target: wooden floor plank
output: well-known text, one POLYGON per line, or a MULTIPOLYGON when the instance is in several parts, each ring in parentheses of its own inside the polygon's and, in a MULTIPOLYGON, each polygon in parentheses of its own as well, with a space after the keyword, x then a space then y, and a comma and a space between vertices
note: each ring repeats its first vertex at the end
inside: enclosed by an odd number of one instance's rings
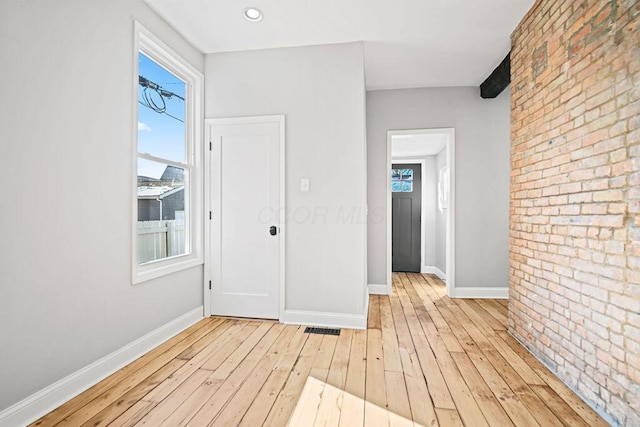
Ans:
POLYGON ((436 408, 436 413, 438 418, 438 422, 440 426, 445 427, 463 427, 464 425, 461 418, 457 411, 458 410, 440 408, 436 408))
POLYGON ((419 425, 428 426, 437 426, 437 421, 436 412, 428 391, 427 385, 415 352, 410 354, 404 348, 400 349, 404 377, 413 420, 419 425))
POLYGON ((314 425, 319 426, 337 426, 339 423, 344 393, 343 391, 346 383, 347 370, 352 337, 352 331, 344 329, 336 341, 335 347, 326 380, 325 393, 318 409, 318 416, 315 421, 314 425))
POLYGON ((319 350, 313 362, 309 375, 324 382, 326 382, 328 376, 331 363, 338 339, 338 337, 333 335, 324 335, 319 350))
POLYGON ((274 369, 270 372, 269 376, 260 390, 254 401, 248 409, 239 424, 240 426, 249 427, 262 425, 267 417, 278 395, 282 389, 309 335, 304 332, 304 327, 296 327, 295 334, 293 339, 287 343, 287 347, 283 353, 281 359, 277 361, 274 369))
POLYGON ((541 426, 558 426, 562 424, 553 413, 535 393, 531 389, 518 373, 498 352, 487 352, 485 354, 488 360, 513 391, 518 398, 535 418, 541 426))
MULTIPOLYGON (((171 361, 128 392, 82 424, 83 427, 99 427, 108 425, 139 401, 150 391, 185 364, 188 362, 183 359, 176 358, 171 361)), ((150 409, 156 405, 147 407, 150 409)))
POLYGON ((140 400, 135 404, 129 408, 122 414, 112 422, 108 425, 111 427, 129 427, 133 426, 146 415, 154 409, 157 404, 156 402, 140 400))
POLYGON ((353 336, 345 386, 346 393, 343 397, 339 427, 364 426, 364 415, 365 379, 367 351, 366 347, 367 339, 367 331, 355 330, 353 336))
POLYGON ((215 348, 208 348, 197 354, 193 357, 189 364, 175 374, 168 378, 166 383, 161 384, 162 389, 159 388, 156 393, 151 393, 144 399, 161 401, 168 398, 169 394, 184 378, 197 370, 210 373, 207 377, 191 395, 187 397, 169 417, 174 425, 182 425, 190 419, 220 387, 223 381, 219 379, 213 378, 213 371, 202 369, 202 365, 213 357, 219 358, 225 357, 233 352, 234 348, 232 345, 236 342, 235 337, 248 337, 256 328, 254 323, 250 323, 244 324, 240 323, 234 325, 221 335, 218 341, 211 344, 215 348))
POLYGON ((515 352, 500 338, 497 336, 492 336, 490 341, 497 351, 514 369, 522 378, 528 384, 544 385, 545 383, 533 369, 515 352))
POLYGON ((153 401, 159 404, 148 414, 139 421, 139 425, 158 425, 165 422, 167 418, 173 417, 173 425, 179 425, 184 421, 188 421, 219 388, 223 381, 214 375, 214 371, 201 368, 212 358, 208 356, 219 357, 221 355, 236 354, 229 351, 241 336, 255 342, 256 337, 264 335, 270 324, 264 323, 259 326, 254 321, 246 325, 236 324, 220 336, 220 342, 226 344, 211 352, 202 352, 193 357, 191 362, 146 396, 142 400, 153 401), (188 411, 178 409, 186 406, 188 411), (243 329, 234 329, 239 326, 243 329))
POLYGON ((382 333, 383 350, 384 370, 392 372, 401 372, 403 371, 400 357, 398 339, 391 310, 391 306, 388 298, 383 298, 380 302, 381 323, 382 333))
POLYGON ((587 427, 588 425, 564 400, 547 385, 532 385, 531 388, 561 421, 565 426, 578 427, 587 427))
POLYGON ((368 317, 367 320, 368 326, 367 324, 367 329, 381 329, 381 322, 380 315, 381 317, 380 306, 380 295, 371 295, 370 297, 368 317))
MULTIPOLYGON (((227 405, 220 413, 213 425, 224 426, 237 426, 251 405, 269 375, 284 352, 287 344, 295 337, 296 329, 292 328, 287 328, 269 350, 268 354, 261 359, 256 365, 250 376, 246 379, 233 398, 229 401, 227 405)), ((170 418, 168 424, 172 424, 170 418)))
MULTIPOLYGON (((397 288, 401 309, 404 313, 407 323, 423 373, 426 379, 429 392, 435 407, 440 408, 455 409, 455 405, 443 375, 416 315, 414 309, 404 291, 404 285, 400 284, 397 288)), ((394 305, 392 299, 392 310, 394 305)))
MULTIPOLYGON (((412 421, 412 416, 405 379, 403 373, 399 372, 390 371, 384 373, 387 405, 388 412, 412 421)), ((392 423, 390 418, 390 423, 392 423)))
POLYGON ((300 354, 300 356, 290 372, 283 388, 278 395, 265 421, 265 425, 269 425, 282 426, 286 425, 293 411, 311 370, 314 359, 319 350, 322 340, 322 335, 311 334, 308 338, 300 354))
POLYGON ((339 336, 303 333, 305 328, 252 319, 211 318, 194 325, 37 421, 38 426, 58 426, 208 425, 225 426, 229 425, 282 427, 286 425, 345 426, 528 426, 607 426, 602 419, 507 332, 508 302, 499 300, 462 300, 447 297, 444 284, 436 276, 416 273, 393 273, 393 292, 390 296, 370 296, 367 330, 342 330, 339 336))
POLYGON ((508 321, 508 314, 504 306, 500 304, 495 300, 484 300, 478 303, 482 306, 482 308, 486 311, 498 321, 506 329, 508 321))
POLYGON ((226 355, 233 351, 232 343, 239 339, 248 335, 258 327, 253 323, 244 324, 238 323, 233 325, 220 336, 218 341, 211 344, 217 347, 210 352, 201 352, 193 358, 186 364, 142 398, 145 400, 160 403, 197 370, 211 357, 217 357, 221 354, 226 355))
POLYGON ((353 335, 353 330, 342 330, 341 334, 337 340, 333 358, 332 359, 327 380, 328 383, 333 386, 341 389, 345 388, 352 341, 353 335))
POLYGON ((385 380, 384 375, 384 366, 382 346, 382 332, 378 329, 369 329, 367 332, 367 360, 365 384, 365 394, 366 405, 364 415, 364 419, 365 425, 389 425, 389 419, 386 411, 379 408, 387 408, 387 397, 385 380))
POLYGON ((468 355, 481 376, 488 385, 514 424, 522 427, 539 425, 532 413, 527 409, 507 383, 483 354, 472 353, 468 355))
POLYGON ((490 426, 512 426, 513 424, 504 410, 498 402, 490 387, 484 381, 469 358, 465 353, 452 353, 452 356, 464 380, 468 385, 471 392, 487 421, 490 426))
POLYGON ((609 425, 591 408, 587 405, 570 389, 557 377, 553 374, 539 361, 511 336, 506 332, 499 334, 502 339, 539 375, 552 390, 556 393, 591 426, 605 427, 609 425))
MULTIPOLYGON (((378 329, 369 329, 367 335, 367 349, 366 368, 365 391, 365 397, 366 401, 384 409, 387 405, 384 368, 382 344, 381 331, 378 329)), ((365 413, 365 421, 368 425, 367 415, 365 413)))
POLYGON ((505 324, 497 320, 486 308, 488 304, 475 300, 469 300, 465 302, 472 307, 476 313, 495 331, 502 331, 506 330, 505 324))
MULTIPOLYGON (((206 425, 216 418, 220 412, 226 405, 229 400, 233 397, 246 379, 255 368, 257 364, 264 356, 284 329, 284 325, 265 323, 265 327, 259 326, 247 341, 253 341, 252 337, 261 336, 260 340, 250 349, 245 347, 244 349, 249 350, 240 363, 232 362, 235 366, 225 379, 221 378, 222 374, 215 377, 224 381, 214 395, 210 397, 200 409, 185 425, 198 426, 206 425)), ((226 365, 221 372, 226 373, 226 365)))
POLYGON ((210 381, 211 372, 206 370, 196 369, 187 379, 178 386, 164 399, 160 403, 153 400, 146 400, 151 402, 158 403, 154 408, 154 410, 141 419, 137 425, 144 426, 156 426, 166 424, 165 420, 171 416, 177 409, 202 386, 205 386, 205 382, 210 381))
POLYGON ((326 382, 320 404, 318 408, 318 413, 314 422, 314 427, 334 427, 339 424, 344 398, 345 392, 340 388, 333 386, 326 382))
POLYGON ((287 426, 295 427, 300 426, 313 426, 318 413, 318 409, 322 400, 324 389, 326 384, 322 381, 310 376, 308 377, 298 400, 296 407, 289 420, 287 426))

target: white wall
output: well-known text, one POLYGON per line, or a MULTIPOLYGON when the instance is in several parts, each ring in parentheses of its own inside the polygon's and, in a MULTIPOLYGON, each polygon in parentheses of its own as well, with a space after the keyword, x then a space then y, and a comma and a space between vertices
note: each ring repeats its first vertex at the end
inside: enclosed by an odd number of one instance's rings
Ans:
POLYGON ((423 232, 423 238, 425 242, 425 254, 422 267, 432 267, 436 265, 436 260, 438 255, 437 238, 437 183, 436 160, 436 156, 425 156, 425 167, 423 180, 425 187, 423 193, 425 197, 423 204, 425 211, 425 226, 423 232))
POLYGON ((436 250, 436 254, 434 266, 440 270, 441 272, 446 274, 446 237, 447 213, 446 209, 441 211, 438 207, 437 202, 437 189, 439 177, 439 172, 442 168, 447 166, 446 149, 444 149, 435 156, 434 168, 436 191, 435 224, 435 231, 436 237, 435 242, 436 250))
POLYGON ((508 223, 509 201, 510 91, 506 90, 495 100, 480 99, 478 87, 462 87, 374 91, 367 93, 368 204, 370 211, 368 230, 368 267, 369 283, 383 284, 387 282, 385 270, 386 262, 386 152, 387 130, 435 128, 455 128, 456 160, 455 170, 456 194, 456 287, 508 287, 508 223))
POLYGON ((206 85, 205 114, 207 118, 279 114, 286 114, 286 202, 290 216, 286 226, 286 310, 339 313, 364 316, 366 285, 366 224, 363 214, 366 200, 365 98, 362 47, 361 43, 214 54, 206 55, 206 85), (310 179, 310 193, 300 193, 300 180, 303 176, 310 179))
POLYGON ((404 163, 418 163, 423 162, 424 167, 421 172, 422 192, 421 220, 423 220, 421 233, 422 243, 424 246, 424 252, 420 262, 422 267, 435 267, 436 259, 436 242, 437 238, 436 233, 437 187, 437 178, 435 170, 435 156, 394 157, 392 151, 392 164, 397 161, 404 163))
POLYGON ((0 220, 0 410, 7 407, 189 311, 202 305, 202 266, 138 285, 131 286, 132 157, 133 95, 133 18, 137 19, 200 70, 205 59, 141 1, 93 2, 49 1, 45 2, 1 1, 0 6, 0 57, 2 61, 0 85, 0 175, 2 185, 0 220))

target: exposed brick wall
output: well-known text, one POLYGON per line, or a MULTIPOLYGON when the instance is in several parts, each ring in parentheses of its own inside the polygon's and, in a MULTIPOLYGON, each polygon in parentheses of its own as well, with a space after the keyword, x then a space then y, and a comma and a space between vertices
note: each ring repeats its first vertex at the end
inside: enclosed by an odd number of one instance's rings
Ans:
POLYGON ((510 284, 509 327, 511 332, 587 401, 607 414, 615 424, 640 426, 640 0, 538 0, 512 36, 512 166, 510 220, 510 284))

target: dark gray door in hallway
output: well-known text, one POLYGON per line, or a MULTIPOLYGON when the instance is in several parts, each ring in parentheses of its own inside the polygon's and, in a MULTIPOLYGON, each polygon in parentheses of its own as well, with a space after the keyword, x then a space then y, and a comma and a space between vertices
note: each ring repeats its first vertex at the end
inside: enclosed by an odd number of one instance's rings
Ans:
POLYGON ((392 182, 391 186, 392 194, 392 272, 420 272, 421 244, 421 164, 392 164, 392 182))

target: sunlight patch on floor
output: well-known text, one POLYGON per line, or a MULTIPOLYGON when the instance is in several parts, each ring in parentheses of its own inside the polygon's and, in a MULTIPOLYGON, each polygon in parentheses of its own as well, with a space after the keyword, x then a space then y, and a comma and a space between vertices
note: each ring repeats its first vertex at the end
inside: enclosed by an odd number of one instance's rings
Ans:
POLYGON ((332 426, 343 425, 354 426, 358 425, 377 426, 422 427, 421 425, 379 406, 375 405, 349 393, 326 383, 309 375, 296 406, 287 425, 291 427, 310 426, 332 426))

